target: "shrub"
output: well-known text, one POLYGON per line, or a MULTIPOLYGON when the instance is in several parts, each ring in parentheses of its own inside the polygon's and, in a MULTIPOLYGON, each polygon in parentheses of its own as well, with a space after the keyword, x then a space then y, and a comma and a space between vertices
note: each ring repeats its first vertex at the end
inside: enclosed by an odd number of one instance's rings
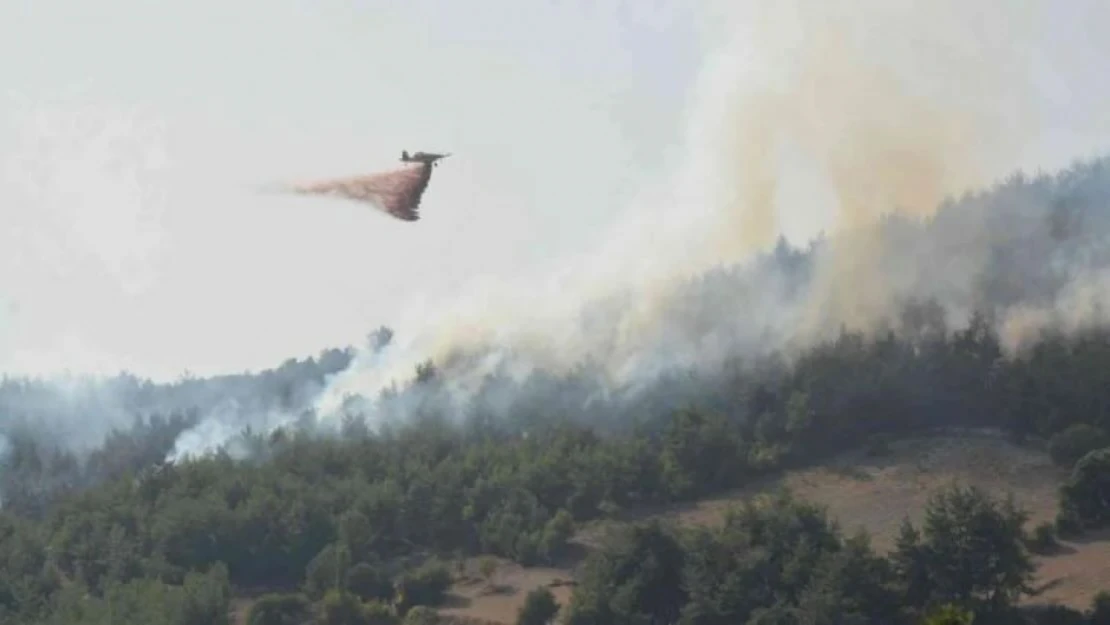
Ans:
POLYGON ((331 590, 326 593, 321 605, 321 612, 319 620, 320 625, 365 625, 365 615, 363 607, 357 597, 348 593, 343 593, 336 590, 331 590))
POLYGON ((425 606, 417 606, 410 610, 407 614, 404 620, 404 625, 437 625, 440 621, 437 613, 433 610, 425 606))
POLYGON ((1110 625, 1110 591, 1103 590, 1096 594, 1092 602, 1092 605, 1088 615, 1088 622, 1092 625, 1110 625))
POLYGON ((559 605, 550 590, 544 586, 530 591, 518 613, 517 625, 547 625, 552 621, 559 611, 559 605))
POLYGON ((1049 552, 1056 548, 1058 544, 1056 536, 1056 529, 1053 523, 1045 522, 1037 525, 1034 529, 1031 535, 1027 539, 1027 545, 1030 550, 1041 554, 1049 552))
POLYGON ((437 562, 432 562, 412 571, 406 572, 395 583, 398 602, 398 609, 403 612, 414 606, 433 606, 440 605, 443 601, 451 582, 450 572, 446 566, 437 562))
POLYGON ((395 611, 391 606, 379 601, 370 601, 363 605, 363 616, 365 625, 393 625, 399 621, 395 611))
POLYGON ((1102 428, 1083 423, 1078 423, 1070 426, 1055 435, 1050 439, 1048 447, 1050 456, 1055 464, 1070 468, 1081 458, 1092 451, 1106 447, 1110 447, 1110 436, 1102 428))
POLYGON ((350 569, 347 576, 347 589, 364 601, 379 600, 390 600, 394 594, 394 589, 392 581, 389 576, 384 570, 366 563, 359 563, 350 569))
POLYGON ((1083 525, 1077 514, 1072 510, 1063 506, 1057 514, 1055 522, 1056 533, 1059 537, 1070 538, 1077 537, 1083 533, 1083 525))
POLYGON ((965 610, 953 604, 944 604, 937 607, 926 616, 923 621, 923 625, 971 625, 974 621, 973 612, 965 610))
POLYGON ((1061 508, 1074 516, 1081 528, 1098 528, 1110 526, 1110 447, 1090 452, 1082 457, 1075 465, 1068 480, 1061 488, 1061 508))
POLYGON ((315 600, 321 599, 327 591, 335 589, 340 581, 341 553, 336 544, 331 544, 324 547, 307 565, 305 573, 304 590, 309 597, 315 600))
POLYGON ((300 625, 308 618, 311 608, 309 600, 303 595, 299 594, 268 594, 259 598, 250 609, 246 621, 248 625, 300 625))
POLYGON ((486 556, 480 557, 478 569, 485 583, 488 585, 492 583, 492 579, 497 569, 498 565, 497 560, 491 556, 486 556))

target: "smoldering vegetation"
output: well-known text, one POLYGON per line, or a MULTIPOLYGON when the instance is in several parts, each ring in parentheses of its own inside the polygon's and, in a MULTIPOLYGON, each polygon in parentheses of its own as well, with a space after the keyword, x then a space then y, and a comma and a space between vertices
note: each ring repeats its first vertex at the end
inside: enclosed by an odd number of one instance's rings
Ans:
MULTIPOLYGON (((990 188, 947 201, 930 217, 887 216, 867 234, 880 242, 879 268, 887 280, 890 313, 863 328, 842 323, 822 333, 799 333, 799 320, 811 315, 820 268, 852 232, 794 247, 785 241, 743 263, 719 267, 686 280, 657 301, 655 331, 641 334, 632 367, 615 374, 610 362, 586 357, 570 368, 545 368, 504 342, 439 361, 428 358, 376 394, 345 393, 334 410, 319 411, 322 400, 368 366, 392 367, 407 347, 385 327, 369 334, 366 345, 330 350, 262 372, 155 384, 126 374, 110 380, 5 380, 0 386, 0 482, 4 504, 37 515, 58 495, 191 456, 220 453, 241 461, 260 461, 301 437, 360 437, 423 424, 458 428, 462 436, 524 437, 570 423, 604 434, 662 431, 677 410, 723 415, 760 442, 761 463, 777 464, 787 448, 777 445, 800 418, 831 425, 819 435, 831 445, 879 433, 954 424, 1004 425, 1025 435, 1048 435, 1076 416, 1041 410, 1049 399, 1078 384, 1097 397, 1110 381, 1093 362, 1110 349, 1100 285, 1110 267, 1103 243, 1110 232, 1110 158, 1080 163, 1053 175, 1015 175, 990 188), (1030 381, 1028 371, 1053 363, 1058 379, 1030 381)), ((632 292, 591 303, 577 319, 580 334, 597 341, 600 355, 634 301, 632 292)), ((1106 422, 1105 410, 1087 406, 1088 420, 1106 422)))
POLYGON ((158 384, 124 372, 108 380, 76 376, 65 379, 4 378, 0 385, 0 501, 38 511, 55 496, 170 461, 215 452, 221 443, 231 443, 224 448, 236 451, 235 438, 251 432, 253 428, 273 428, 293 423, 309 408, 327 377, 348 366, 354 349, 325 349, 315 357, 288 360, 274 369, 205 378, 186 376, 170 384, 158 384))

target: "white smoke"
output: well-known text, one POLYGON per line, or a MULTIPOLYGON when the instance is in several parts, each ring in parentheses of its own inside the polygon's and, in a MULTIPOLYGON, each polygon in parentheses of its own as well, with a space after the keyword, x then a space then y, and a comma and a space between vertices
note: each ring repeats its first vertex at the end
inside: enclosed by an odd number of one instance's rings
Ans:
MULTIPOLYGON (((7 462, 8 456, 11 450, 11 444, 3 433, 0 433, 0 480, 2 480, 7 467, 7 462)), ((0 490, 0 509, 2 509, 4 505, 3 492, 0 490)))
MULTIPOLYGON (((670 179, 647 191, 603 247, 591 256, 564 261, 555 272, 497 284, 479 282, 464 300, 419 303, 395 325, 399 342, 380 355, 363 355, 332 381, 317 403, 321 415, 334 414, 351 394, 373 399, 392 384, 408 380, 419 362, 432 357, 455 394, 468 396, 494 371, 520 378, 537 367, 563 372, 583 362, 596 362, 614 385, 643 385, 664 371, 689 366, 711 369, 735 353, 811 342, 844 325, 865 329, 884 320, 907 295, 937 296, 957 323, 976 305, 983 272, 989 268, 1001 225, 970 215, 935 224, 930 237, 905 239, 894 221, 878 227, 881 216, 892 212, 912 221, 930 218, 947 196, 966 192, 1027 163, 1021 159, 1047 130, 1045 112, 1059 96, 1044 86, 1042 69, 1047 62, 1064 74, 1088 56, 1076 47, 1095 12, 1110 18, 1110 7, 1046 2, 992 3, 881 1, 830 2, 798 0, 775 3, 739 3, 713 15, 719 26, 691 101, 686 145, 670 179), (789 220, 823 222, 832 238, 817 252, 816 272, 803 293, 793 291, 790 281, 771 272, 746 292, 715 293, 712 301, 683 301, 682 282, 719 265, 749 262, 755 252, 770 248, 789 220), (794 189, 805 177, 799 154, 818 172, 819 188, 794 189)), ((1071 116, 1092 137, 1107 137, 1105 118, 1071 116)), ((1065 300, 1070 303, 1092 290, 1086 286, 1065 300)))
POLYGON ((167 455, 166 462, 179 462, 190 458, 201 457, 225 449, 233 457, 244 457, 247 451, 234 443, 247 426, 256 427, 262 426, 268 431, 289 423, 293 418, 275 411, 251 411, 249 420, 244 418, 244 413, 234 399, 222 403, 210 412, 195 426, 181 433, 175 442, 174 449, 167 455))

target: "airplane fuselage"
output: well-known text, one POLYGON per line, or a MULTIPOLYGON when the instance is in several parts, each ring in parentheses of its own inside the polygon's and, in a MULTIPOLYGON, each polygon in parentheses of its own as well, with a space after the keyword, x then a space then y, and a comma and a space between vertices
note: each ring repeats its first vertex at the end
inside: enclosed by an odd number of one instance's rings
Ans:
POLYGON ((411 155, 406 151, 402 151, 401 162, 418 162, 433 165, 437 165, 437 161, 450 155, 451 154, 441 154, 421 152, 417 152, 411 155))

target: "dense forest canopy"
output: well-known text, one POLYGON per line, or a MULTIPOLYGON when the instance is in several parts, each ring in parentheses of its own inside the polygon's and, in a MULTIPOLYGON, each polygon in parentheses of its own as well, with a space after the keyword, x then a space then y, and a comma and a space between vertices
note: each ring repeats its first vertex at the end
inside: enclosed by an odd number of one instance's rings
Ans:
MULTIPOLYGON (((528 565, 569 559, 576 527, 641 506, 685 501, 747 484, 776 470, 807 464, 869 440, 947 426, 987 426, 1007 430, 1016 440, 1046 440, 1054 459, 1073 473, 1061 491, 1059 520, 1040 539, 1110 526, 1110 329, 1102 321, 1095 287, 1106 262, 1110 161, 1100 159, 1052 176, 1014 177, 992 190, 948 203, 926 222, 892 217, 878 227, 891 249, 925 256, 890 267, 906 284, 890 291, 890 314, 864 327, 842 326, 793 342, 774 315, 806 302, 830 240, 797 250, 785 242, 751 262, 693 278, 671 295, 664 316, 676 330, 651 348, 679 346, 666 366, 616 382, 597 361, 585 360, 569 370, 494 370, 474 384, 459 385, 456 367, 428 359, 380 396, 350 396, 336 414, 317 411, 319 396, 367 353, 389 354, 393 332, 379 328, 360 346, 330 350, 259 373, 156 384, 128 375, 101 381, 4 380, 0 397, 0 623, 216 623, 225 621, 230 597, 244 589, 267 589, 252 614, 253 623, 372 623, 424 619, 450 583, 449 558, 492 553, 528 565)), ((1039 543, 1023 529, 1024 513, 993 495, 958 488, 936 495, 923 527, 907 525, 893 555, 877 555, 864 537, 844 536, 819 508, 783 497, 741 507, 720 530, 693 530, 634 524, 589 559, 564 615, 568 623, 894 623, 960 617, 966 609, 987 622, 1025 622, 1012 609, 1029 591, 1029 550, 1039 543)), ((1110 603, 1102 602, 1085 615, 1049 611, 1036 622, 1107 622, 1110 603)), ((550 598, 538 592, 520 618, 549 619, 550 598)))

